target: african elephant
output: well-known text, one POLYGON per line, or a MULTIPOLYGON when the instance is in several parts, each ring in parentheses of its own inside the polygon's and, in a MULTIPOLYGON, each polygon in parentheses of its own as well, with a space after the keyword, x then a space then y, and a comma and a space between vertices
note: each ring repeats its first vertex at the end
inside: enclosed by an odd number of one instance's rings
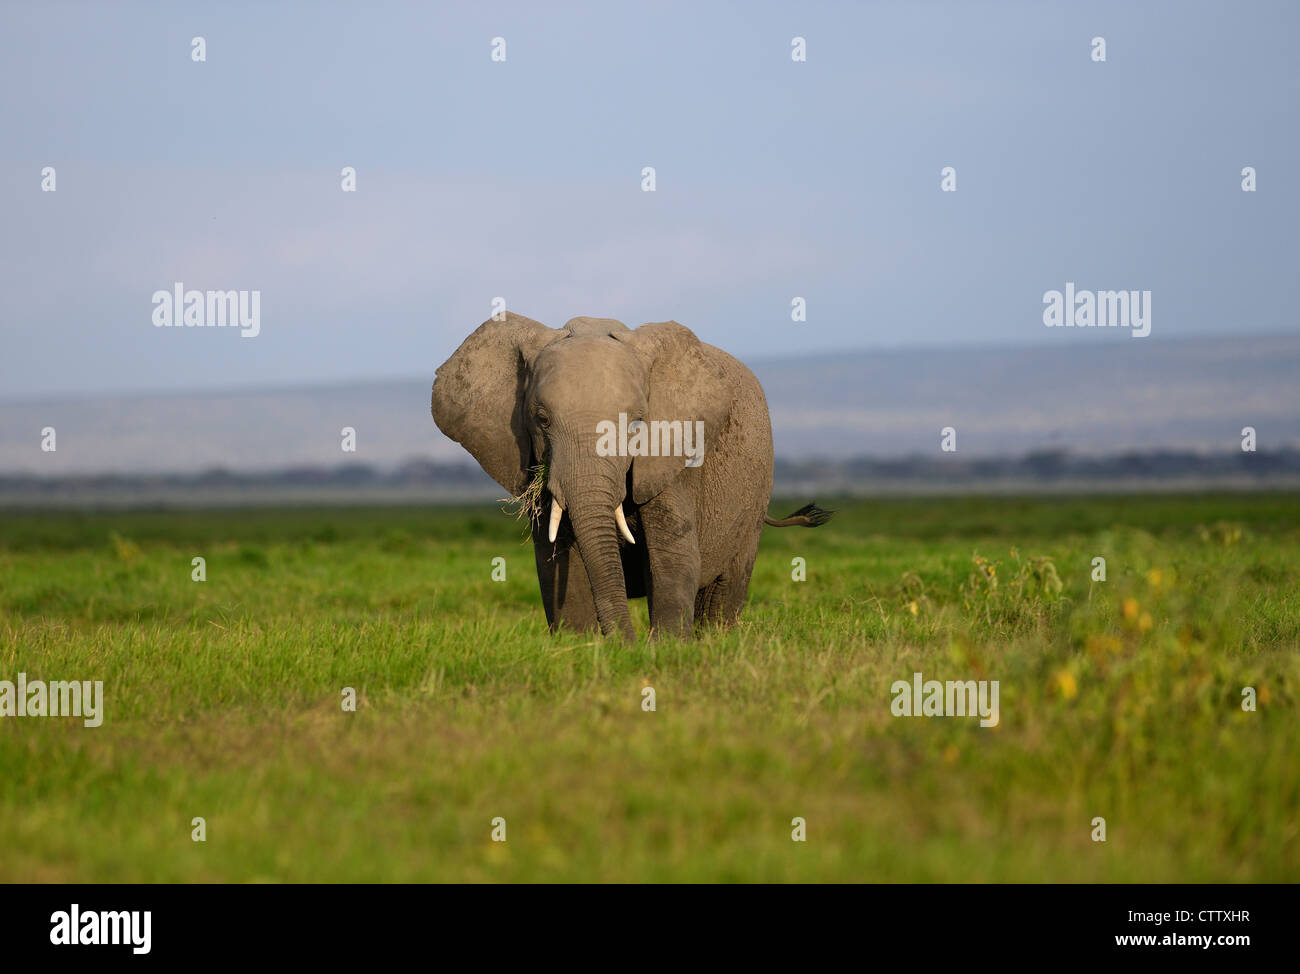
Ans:
POLYGON ((830 516, 811 504, 780 522, 765 516, 773 485, 773 442, 766 400, 759 382, 743 364, 672 320, 628 328, 617 320, 577 317, 558 330, 514 313, 483 323, 436 372, 430 409, 438 428, 470 452, 490 476, 515 497, 533 485, 532 537, 542 598, 550 628, 600 629, 603 634, 635 638, 627 599, 646 596, 652 633, 690 636, 695 620, 731 625, 745 602, 763 524, 817 526, 830 516))

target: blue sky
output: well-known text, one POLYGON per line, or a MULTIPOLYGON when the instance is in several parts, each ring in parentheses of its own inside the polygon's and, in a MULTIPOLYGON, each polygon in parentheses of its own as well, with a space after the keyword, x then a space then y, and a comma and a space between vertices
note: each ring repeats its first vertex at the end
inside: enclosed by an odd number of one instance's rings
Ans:
POLYGON ((1300 245, 1300 69, 1293 51, 1300 6, 1281 3, 686 3, 464 5, 458 9, 400 4, 8 4, 0 9, 0 398, 257 386, 431 373, 503 296, 511 309, 556 326, 575 315, 613 316, 631 324, 673 317, 742 358, 871 347, 1135 341, 1126 332, 1046 330, 1041 294, 1073 280, 1080 288, 1152 290, 1152 340, 1298 331, 1292 288, 1300 245), (262 334, 152 327, 150 295, 178 280, 193 288, 261 290, 262 334), (941 167, 957 168, 957 193, 939 192, 941 167), (340 192, 341 167, 357 168, 358 193, 340 192), (1240 170, 1256 167, 1259 191, 1241 193, 1240 170), (57 192, 40 192, 41 167, 57 168, 57 192), (792 297, 807 298, 808 322, 790 322, 792 297), (807 38, 808 62, 791 62, 790 39, 807 38), (657 192, 641 192, 641 167, 656 167, 657 192), (1106 37, 1107 63, 1089 59, 1094 35, 1106 37), (190 61, 192 36, 206 38, 207 62, 190 61), (490 60, 492 37, 506 38, 507 62, 490 60))

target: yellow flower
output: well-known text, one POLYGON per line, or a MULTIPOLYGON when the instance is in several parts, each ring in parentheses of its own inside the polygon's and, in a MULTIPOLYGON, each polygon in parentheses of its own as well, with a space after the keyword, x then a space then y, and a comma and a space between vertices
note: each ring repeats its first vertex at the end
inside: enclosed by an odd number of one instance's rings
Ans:
POLYGON ((1106 652, 1117 653, 1121 652, 1123 647, 1119 639, 1110 635, 1092 635, 1087 638, 1087 650, 1095 655, 1106 652))
POLYGON ((1150 631, 1153 627, 1153 621, 1151 616, 1148 612, 1143 612, 1138 621, 1138 627, 1141 632, 1145 632, 1150 631))
POLYGON ((913 616, 918 616, 918 602, 914 600, 909 603, 908 608, 913 616))
POLYGON ((1068 700, 1074 699, 1077 695, 1078 690, 1077 683, 1072 673, 1067 670, 1063 669, 1056 673, 1055 678, 1062 696, 1068 700))
POLYGON ((1137 600, 1131 597, 1123 600, 1122 607, 1122 613, 1125 620, 1131 622, 1137 619, 1139 610, 1139 606, 1137 600))
POLYGON ((1161 584, 1162 580, 1162 574, 1160 570, 1152 568, 1147 574, 1148 583, 1154 588, 1158 588, 1161 584))

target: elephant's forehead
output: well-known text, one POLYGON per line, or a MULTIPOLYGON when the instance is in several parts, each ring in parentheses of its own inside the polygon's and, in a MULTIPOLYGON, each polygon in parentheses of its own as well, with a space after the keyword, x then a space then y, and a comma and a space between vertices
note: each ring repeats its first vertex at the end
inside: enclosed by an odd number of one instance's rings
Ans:
POLYGON ((550 344, 539 353, 535 361, 534 372, 540 380, 590 384, 604 378, 615 382, 643 379, 643 366, 630 348, 606 335, 581 337, 573 336, 550 344))
POLYGON ((622 322, 610 318, 576 317, 569 320, 564 327, 573 337, 602 337, 630 331, 622 322))
POLYGON ((574 336, 563 338, 548 345, 538 354, 537 364, 549 368, 574 369, 590 369, 601 363, 608 364, 635 357, 630 348, 605 335, 597 336, 574 336))

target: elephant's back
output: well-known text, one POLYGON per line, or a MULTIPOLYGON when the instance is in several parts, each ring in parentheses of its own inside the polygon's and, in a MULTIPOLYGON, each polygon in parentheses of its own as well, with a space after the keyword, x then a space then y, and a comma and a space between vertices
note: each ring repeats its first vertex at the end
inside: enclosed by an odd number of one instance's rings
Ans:
POLYGON ((706 346, 709 354, 731 384, 734 400, 727 426, 719 437, 711 467, 706 457, 706 484, 703 491, 705 502, 704 520, 729 526, 724 530, 759 530, 771 496, 774 464, 772 432, 768 406, 761 385, 750 369, 728 353, 713 346, 706 346))
POLYGON ((757 437, 759 447, 765 445, 768 467, 770 472, 772 460, 772 439, 770 415, 764 392, 758 379, 746 365, 720 348, 703 343, 710 357, 724 373, 732 386, 735 397, 732 413, 731 433, 742 433, 748 438, 757 437))

